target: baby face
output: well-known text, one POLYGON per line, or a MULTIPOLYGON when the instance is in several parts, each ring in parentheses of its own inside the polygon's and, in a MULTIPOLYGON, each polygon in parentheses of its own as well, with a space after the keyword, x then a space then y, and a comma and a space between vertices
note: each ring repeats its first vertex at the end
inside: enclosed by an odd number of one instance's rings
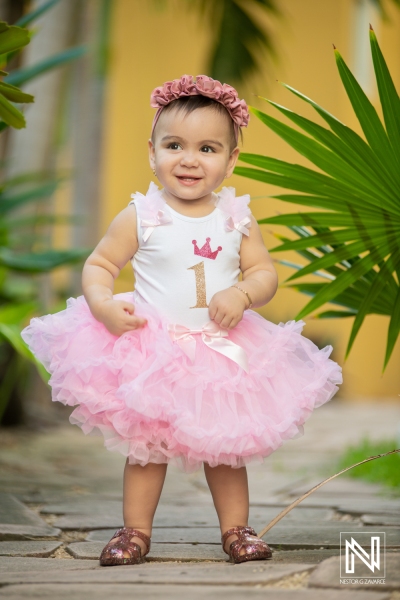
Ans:
POLYGON ((156 171, 159 180, 169 194, 181 200, 192 201, 209 201, 212 193, 222 182, 225 178, 231 175, 239 153, 238 147, 231 151, 231 143, 229 118, 210 108, 202 108, 186 114, 182 111, 172 110, 161 114, 157 123, 155 131, 154 142, 149 141, 150 159, 150 164, 156 171))

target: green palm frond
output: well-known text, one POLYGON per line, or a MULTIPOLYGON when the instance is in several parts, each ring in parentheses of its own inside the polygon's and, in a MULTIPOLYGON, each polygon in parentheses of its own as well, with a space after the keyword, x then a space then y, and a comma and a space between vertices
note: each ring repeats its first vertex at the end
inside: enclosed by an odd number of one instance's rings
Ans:
POLYGON ((286 280, 291 282, 309 274, 326 276, 318 283, 299 282, 287 284, 312 298, 295 318, 301 318, 329 303, 337 305, 338 310, 327 309, 315 315, 320 318, 355 317, 346 353, 348 355, 365 318, 369 313, 389 316, 389 324, 384 369, 388 363, 400 330, 400 100, 372 27, 370 33, 371 50, 383 117, 383 121, 336 49, 335 56, 339 74, 363 133, 363 138, 305 95, 285 84, 288 90, 313 107, 329 127, 324 127, 270 100, 264 99, 293 123, 296 129, 252 107, 252 112, 268 127, 317 167, 319 171, 270 157, 251 154, 241 154, 240 159, 252 167, 237 167, 235 173, 294 191, 295 193, 272 196, 283 201, 323 210, 288 214, 262 219, 258 223, 286 225, 297 238, 291 240, 278 235, 282 243, 271 251, 294 250, 307 261, 306 265, 292 265, 297 271, 286 280))
MULTIPOLYGON (((373 2, 379 10, 382 16, 386 19, 388 18, 386 10, 386 5, 388 2, 385 3, 384 0, 372 0, 373 2)), ((392 3, 398 7, 400 7, 400 0, 391 0, 392 3)))
POLYGON ((277 0, 220 0, 216 1, 204 0, 197 0, 193 5, 199 12, 210 26, 214 41, 207 59, 207 73, 212 77, 224 82, 240 83, 250 74, 259 68, 259 57, 261 52, 270 56, 275 55, 275 46, 270 32, 256 20, 252 14, 252 8, 260 9, 266 13, 280 15, 277 0))

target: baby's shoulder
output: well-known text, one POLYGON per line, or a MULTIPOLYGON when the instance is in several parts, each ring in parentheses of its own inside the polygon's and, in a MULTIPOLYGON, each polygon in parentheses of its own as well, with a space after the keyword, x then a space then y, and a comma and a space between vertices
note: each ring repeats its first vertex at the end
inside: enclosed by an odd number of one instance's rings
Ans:
POLYGON ((137 217, 136 208, 132 203, 124 208, 115 216, 108 229, 108 231, 113 233, 115 235, 120 236, 120 239, 123 239, 125 235, 130 237, 132 233, 136 234, 137 226, 137 217))

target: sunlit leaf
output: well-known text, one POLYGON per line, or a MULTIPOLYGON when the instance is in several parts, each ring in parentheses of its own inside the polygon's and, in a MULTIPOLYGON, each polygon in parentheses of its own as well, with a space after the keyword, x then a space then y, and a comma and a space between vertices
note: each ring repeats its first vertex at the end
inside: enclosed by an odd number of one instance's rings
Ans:
POLYGON ((15 105, 8 101, 4 95, 0 93, 0 118, 7 124, 15 128, 20 129, 26 126, 26 122, 23 114, 15 105))
POLYGON ((29 32, 26 30, 16 26, 9 26, 6 22, 0 21, 0 54, 6 54, 13 51, 17 50, 25 46, 30 41, 29 32))
POLYGON ((16 87, 7 83, 0 81, 0 92, 4 97, 13 102, 22 103, 29 103, 34 101, 34 97, 32 95, 24 93, 16 87))

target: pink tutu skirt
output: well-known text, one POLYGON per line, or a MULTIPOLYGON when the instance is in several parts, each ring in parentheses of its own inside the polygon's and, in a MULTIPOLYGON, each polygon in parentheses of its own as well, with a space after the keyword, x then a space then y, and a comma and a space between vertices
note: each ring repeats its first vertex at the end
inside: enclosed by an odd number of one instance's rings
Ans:
MULTIPOLYGON (((85 433, 102 433, 108 450, 120 451, 133 464, 174 462, 188 472, 196 470, 206 461, 211 467, 223 464, 238 468, 252 461, 259 462, 279 447, 283 441, 302 433, 302 426, 313 410, 331 399, 342 381, 341 368, 329 358, 332 348, 328 346, 321 350, 312 342, 301 335, 304 322, 291 321, 275 325, 253 311, 246 311, 242 320, 229 334, 229 339, 243 348, 247 354, 249 366, 248 373, 232 360, 210 348, 196 335, 195 362, 191 361, 178 344, 171 339, 166 322, 151 305, 135 303, 137 315, 145 317, 149 323, 143 328, 127 332, 119 337, 112 334, 92 316, 84 296, 68 299, 66 310, 33 319, 20 335, 51 375, 52 399, 70 406, 77 406, 70 416, 71 423, 79 425, 85 433)), ((133 293, 114 294, 115 299, 133 302, 133 293)))

